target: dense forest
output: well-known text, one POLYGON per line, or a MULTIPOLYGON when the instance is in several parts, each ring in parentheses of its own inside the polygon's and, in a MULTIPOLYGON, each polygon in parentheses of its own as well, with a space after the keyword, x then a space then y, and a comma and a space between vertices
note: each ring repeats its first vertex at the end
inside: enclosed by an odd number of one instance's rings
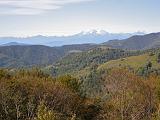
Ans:
MULTIPOLYGON (((0 120, 159 120, 160 118, 160 50, 158 47, 138 50, 133 50, 110 47, 105 43, 97 45, 93 44, 71 45, 59 47, 35 46, 6 46, 0 47, 0 120)), ((139 36, 140 38, 149 36, 148 41, 156 34, 150 34, 145 36, 139 36)), ((135 37, 128 39, 131 41, 135 37)))
POLYGON ((4 68, 0 70, 0 119, 3 120, 156 120, 160 119, 160 109, 159 105, 160 101, 160 48, 152 49, 141 51, 133 51, 117 49, 113 49, 103 46, 99 47, 96 47, 86 51, 82 52, 71 53, 56 63, 47 67, 27 68, 4 68))
POLYGON ((160 77, 155 74, 151 74, 145 77, 139 76, 132 72, 126 69, 117 69, 119 68, 110 70, 101 76, 97 71, 93 71, 88 75, 86 79, 81 80, 72 76, 68 75, 57 77, 53 77, 37 69, 27 70, 10 71, 6 70, 0 70, 0 119, 5 120, 132 120, 157 120, 160 118, 159 114, 160 86, 160 77))

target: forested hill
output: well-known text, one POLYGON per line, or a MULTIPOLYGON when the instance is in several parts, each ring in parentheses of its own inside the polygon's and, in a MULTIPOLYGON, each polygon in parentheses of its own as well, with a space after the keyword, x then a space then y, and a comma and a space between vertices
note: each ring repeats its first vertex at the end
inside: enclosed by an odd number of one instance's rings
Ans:
POLYGON ((62 57, 70 53, 77 52, 81 52, 87 50, 88 50, 95 47, 97 45, 91 44, 83 44, 81 45, 71 45, 59 47, 52 47, 37 45, 25 46, 19 46, 15 45, 11 46, 1 46, 0 49, 0 67, 19 67, 38 66, 36 65, 40 66, 52 64, 58 60, 62 57))
POLYGON ((0 69, 0 120, 40 120, 44 118, 43 120, 113 120, 117 120, 120 118, 124 118, 124 120, 129 120, 133 118, 136 120, 159 120, 159 114, 158 116, 159 109, 157 106, 160 102, 160 68, 159 70, 160 62, 160 49, 155 49, 144 51, 129 51, 118 49, 112 49, 105 46, 102 46, 82 52, 72 53, 65 57, 57 63, 56 69, 59 68, 58 77, 44 73, 42 70, 35 68, 31 70, 21 69, 12 70, 4 69, 0 69), (81 72, 82 76, 76 76, 81 72), (74 73, 75 74, 67 75, 70 73, 74 73), (123 114, 122 111, 126 111, 123 114))
MULTIPOLYGON (((61 60, 61 58, 64 58, 64 60, 68 61, 67 58, 71 58, 72 59, 73 57, 72 52, 78 59, 80 55, 85 57, 80 57, 79 61, 74 61, 74 63, 79 64, 80 59, 82 61, 82 65, 86 59, 89 59, 89 61, 93 60, 92 58, 88 58, 92 52, 90 53, 85 52, 89 50, 92 51, 96 51, 94 55, 97 57, 97 53, 98 51, 100 57, 98 59, 104 60, 103 55, 104 57, 103 52, 105 51, 106 53, 107 49, 105 49, 101 51, 100 52, 98 48, 103 47, 109 48, 108 47, 116 49, 121 49, 126 50, 124 49, 131 50, 144 50, 152 48, 156 48, 160 46, 160 33, 152 33, 150 34, 135 36, 122 40, 115 40, 109 41, 105 43, 99 44, 83 44, 67 45, 59 47, 51 47, 39 45, 17 45, 1 46, 0 49, 0 67, 9 67, 13 68, 22 67, 41 66, 55 64, 56 62, 61 60)), ((115 57, 113 53, 113 58, 115 57)), ((96 59, 98 58, 94 58, 94 60, 96 59)))
POLYGON ((149 49, 153 48, 160 47, 160 33, 150 33, 152 34, 140 35, 133 36, 127 39, 121 40, 113 40, 103 43, 104 45, 108 45, 114 48, 128 49, 131 50, 140 50, 149 49))
POLYGON ((108 61, 117 59, 121 58, 125 58, 125 57, 138 55, 143 54, 144 51, 130 51, 119 49, 115 49, 109 48, 106 46, 98 46, 94 48, 87 51, 77 53, 73 53, 68 55, 64 57, 60 60, 52 65, 49 66, 45 68, 48 69, 52 69, 49 71, 52 71, 52 74, 57 75, 65 74, 70 73, 76 73, 81 70, 90 69, 94 68, 95 67, 108 61))

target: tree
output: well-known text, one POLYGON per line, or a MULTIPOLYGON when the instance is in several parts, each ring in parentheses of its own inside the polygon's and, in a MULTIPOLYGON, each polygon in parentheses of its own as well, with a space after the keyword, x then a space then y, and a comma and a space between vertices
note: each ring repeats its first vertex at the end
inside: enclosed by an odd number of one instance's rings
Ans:
POLYGON ((101 88, 103 84, 102 83, 101 77, 99 73, 94 69, 84 78, 82 78, 82 82, 80 88, 81 86, 81 92, 82 96, 88 97, 91 98, 95 98, 100 97, 101 91, 102 89, 101 88))
POLYGON ((147 62, 146 66, 145 66, 147 70, 151 69, 152 67, 152 62, 148 61, 150 62, 147 62))
POLYGON ((41 102, 39 106, 38 107, 37 118, 36 116, 35 120, 57 120, 56 117, 55 113, 51 110, 47 110, 49 109, 45 106, 44 102, 41 102))
POLYGON ((158 63, 160 63, 160 53, 158 53, 157 60, 158 63))
POLYGON ((121 118, 121 120, 126 120, 131 119, 133 120, 150 119, 151 117, 153 106, 153 93, 150 87, 146 84, 144 79, 140 77, 139 77, 134 74, 130 72, 126 69, 114 69, 108 74, 107 74, 105 82, 107 90, 109 91, 108 99, 106 99, 106 102, 104 106, 109 109, 104 112, 103 116, 105 116, 107 117, 103 119, 114 119, 121 118))
POLYGON ((61 76, 56 79, 58 83, 62 84, 67 87, 74 91, 75 92, 79 92, 79 84, 78 80, 70 75, 63 75, 65 76, 61 76))

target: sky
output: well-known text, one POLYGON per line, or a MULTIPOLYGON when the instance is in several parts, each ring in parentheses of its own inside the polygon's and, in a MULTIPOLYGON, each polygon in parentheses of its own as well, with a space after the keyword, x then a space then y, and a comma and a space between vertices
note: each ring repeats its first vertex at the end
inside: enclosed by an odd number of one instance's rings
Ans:
POLYGON ((99 30, 104 30, 111 33, 128 33, 132 32, 143 31, 147 33, 154 32, 160 32, 160 0, 0 0, 0 36, 18 36, 23 37, 23 36, 46 35, 51 36, 55 35, 59 36, 64 35, 70 35, 78 33, 82 31, 99 30))

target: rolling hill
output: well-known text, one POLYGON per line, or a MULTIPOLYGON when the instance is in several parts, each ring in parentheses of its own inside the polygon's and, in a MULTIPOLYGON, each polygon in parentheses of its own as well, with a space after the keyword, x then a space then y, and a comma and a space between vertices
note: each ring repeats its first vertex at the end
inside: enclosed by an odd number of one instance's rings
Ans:
POLYGON ((134 72, 139 74, 140 72, 141 76, 143 72, 143 74, 154 73, 159 74, 160 70, 159 68, 160 68, 159 58, 158 58, 160 54, 160 49, 158 48, 155 49, 145 50, 143 54, 133 56, 125 57, 127 58, 122 58, 115 60, 111 60, 102 64, 98 66, 97 70, 100 71, 106 71, 112 69, 119 68, 117 69, 122 68, 126 68, 131 70, 134 71, 134 72))
POLYGON ((4 46, 0 46, 0 67, 21 67, 42 66, 47 66, 49 65, 53 67, 56 72, 61 71, 70 71, 79 70, 85 67, 85 68, 89 67, 93 64, 101 64, 107 62, 107 61, 116 59, 130 56, 135 54, 135 52, 137 56, 140 52, 133 51, 136 50, 144 50, 152 48, 158 48, 160 45, 160 33, 152 33, 150 34, 133 36, 127 39, 121 40, 114 40, 101 44, 82 44, 66 45, 59 47, 51 47, 40 45, 15 45, 18 43, 14 43, 4 46))
POLYGON ((24 46, 15 46, 17 45, 9 46, 1 46, 0 49, 0 67, 21 67, 38 66, 42 66, 52 64, 59 60, 60 58, 65 56, 66 55, 70 53, 80 52, 91 49, 92 48, 96 46, 97 45, 89 44, 83 44, 81 45, 71 45, 59 47, 51 47, 38 45, 24 46))
POLYGON ((51 72, 52 70, 52 74, 57 75, 72 73, 82 72, 88 69, 90 71, 96 67, 108 61, 117 59, 130 56, 142 54, 141 52, 134 51, 130 51, 119 49, 115 49, 109 48, 106 46, 98 46, 94 48, 87 51, 77 53, 73 53, 68 55, 65 57, 64 57, 57 62, 52 65, 49 66, 45 68, 45 70, 50 69, 51 72))
POLYGON ((142 50, 149 49, 153 48, 160 47, 160 33, 150 33, 152 34, 140 35, 133 36, 127 39, 121 40, 111 40, 102 44, 110 46, 112 46, 110 47, 123 49, 136 50, 142 50))

